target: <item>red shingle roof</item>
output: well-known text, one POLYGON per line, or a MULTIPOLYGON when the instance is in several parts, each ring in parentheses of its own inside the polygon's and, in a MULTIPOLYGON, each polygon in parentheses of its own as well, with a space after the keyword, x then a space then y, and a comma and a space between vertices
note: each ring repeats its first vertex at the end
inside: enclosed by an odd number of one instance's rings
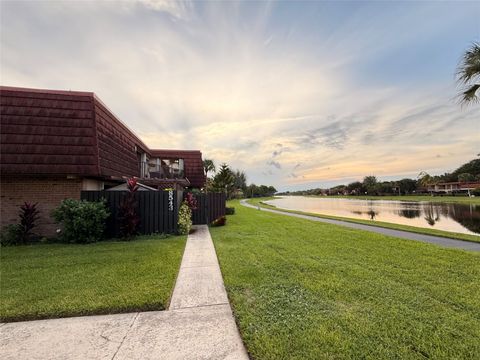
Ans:
POLYGON ((86 175, 98 174, 94 117, 92 104, 93 94, 82 92, 60 92, 0 87, 1 151, 1 174, 63 174, 86 175))
POLYGON ((87 92, 18 88, 1 86, 0 91, 1 174, 72 175, 106 178, 140 176, 137 150, 155 156, 154 151, 158 154, 181 157, 185 159, 185 172, 193 186, 202 187, 205 181, 200 151, 164 150, 151 150, 120 120, 108 109, 94 93, 87 92))

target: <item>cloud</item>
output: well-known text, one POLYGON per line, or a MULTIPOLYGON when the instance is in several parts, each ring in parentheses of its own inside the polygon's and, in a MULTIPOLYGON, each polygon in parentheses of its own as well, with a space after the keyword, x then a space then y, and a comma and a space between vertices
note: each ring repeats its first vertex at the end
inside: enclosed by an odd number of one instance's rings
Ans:
POLYGON ((188 1, 182 1, 178 0, 174 1, 170 0, 135 0, 140 4, 145 6, 148 8, 153 10, 170 14, 173 18, 188 20, 188 19, 193 8, 192 2, 188 1))
POLYGON ((468 5, 397 4, 392 8, 383 4, 363 4, 336 17, 340 5, 333 3, 304 3, 296 9, 298 16, 284 17, 292 8, 290 3, 186 2, 141 0, 133 2, 0 2, 0 67, 3 85, 93 91, 131 128, 151 147, 201 149, 204 156, 246 171, 250 180, 257 183, 268 182, 280 189, 308 184, 324 184, 363 177, 366 173, 405 175, 423 170, 442 172, 478 154, 480 108, 460 109, 454 102, 453 74, 459 55, 452 56, 453 49, 460 54, 470 26, 475 27, 478 21, 468 5), (441 60, 426 61, 418 55, 431 50, 441 60))
POLYGON ((272 158, 278 157, 283 154, 281 153, 288 152, 290 149, 287 147, 285 147, 281 144, 279 143, 275 145, 275 149, 272 154, 272 158))
POLYGON ((272 160, 271 160, 267 162, 267 165, 272 166, 278 169, 281 169, 282 168, 280 163, 276 161, 272 160))

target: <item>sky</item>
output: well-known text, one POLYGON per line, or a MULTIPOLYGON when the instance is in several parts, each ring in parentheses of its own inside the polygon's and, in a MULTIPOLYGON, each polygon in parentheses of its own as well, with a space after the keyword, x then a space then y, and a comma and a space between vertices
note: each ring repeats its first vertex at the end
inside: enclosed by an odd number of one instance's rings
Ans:
POLYGON ((458 85, 455 80, 455 71, 463 53, 474 41, 480 41, 480 2, 393 2, 271 2, 175 2, 147 0, 131 1, 0 1, 0 81, 2 85, 50 89, 92 91, 151 148, 201 149, 204 157, 245 171, 250 183, 274 185, 278 190, 295 190, 336 185, 362 179, 365 175, 375 175, 382 180, 416 177, 421 170, 437 175, 452 170, 480 154, 480 104, 464 107, 458 104, 458 85))

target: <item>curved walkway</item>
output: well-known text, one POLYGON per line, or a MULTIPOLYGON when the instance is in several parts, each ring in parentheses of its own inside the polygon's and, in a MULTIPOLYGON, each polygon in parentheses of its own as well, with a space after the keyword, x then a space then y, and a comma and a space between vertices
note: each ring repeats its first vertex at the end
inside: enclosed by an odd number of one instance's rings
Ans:
POLYGON ((338 220, 317 217, 287 212, 259 207, 250 204, 245 200, 240 200, 241 205, 251 208, 278 214, 290 216, 309 220, 338 225, 350 228, 368 231, 404 239, 412 240, 434 244, 447 247, 473 251, 480 251, 480 243, 466 241, 429 235, 421 234, 405 231, 391 229, 368 225, 361 224, 338 220))

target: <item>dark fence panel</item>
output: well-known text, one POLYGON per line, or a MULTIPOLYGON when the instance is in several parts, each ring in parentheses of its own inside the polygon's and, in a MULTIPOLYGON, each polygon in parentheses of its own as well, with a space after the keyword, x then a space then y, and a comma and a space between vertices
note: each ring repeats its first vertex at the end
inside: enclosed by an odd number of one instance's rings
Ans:
POLYGON ((196 194, 195 197, 197 200, 197 209, 193 211, 192 218, 193 224, 208 224, 219 217, 225 215, 226 199, 226 195, 222 193, 210 193, 206 194, 196 194))
MULTIPOLYGON (((140 218, 140 222, 138 230, 139 234, 168 233, 174 233, 177 231, 178 213, 178 198, 175 191, 139 191, 135 194, 137 202, 137 212, 140 218)), ((124 198, 128 193, 127 191, 81 191, 81 199, 89 201, 100 201, 102 198, 106 200, 111 216, 107 219, 106 226, 106 235, 109 237, 116 237, 120 236, 120 225, 118 209, 124 198)))
POLYGON ((226 212, 225 207, 226 209, 226 194, 222 193, 210 193, 208 194, 207 195, 209 204, 208 207, 209 213, 208 217, 208 221, 210 222, 222 216, 225 216, 226 212))
POLYGON ((197 201, 197 209, 192 211, 192 221, 194 225, 203 224, 207 224, 207 213, 208 209, 207 200, 205 194, 197 194, 199 195, 195 195, 195 197, 197 201))

